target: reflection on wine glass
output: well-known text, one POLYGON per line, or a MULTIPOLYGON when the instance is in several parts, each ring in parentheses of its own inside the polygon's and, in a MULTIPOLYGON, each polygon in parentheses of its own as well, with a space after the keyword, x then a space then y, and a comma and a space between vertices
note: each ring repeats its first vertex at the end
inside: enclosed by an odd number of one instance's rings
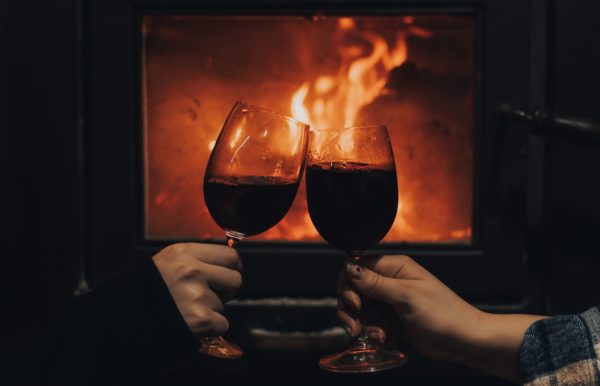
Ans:
MULTIPOLYGON (((397 212, 398 194, 395 165, 389 137, 385 126, 366 126, 335 130, 311 130, 307 160, 307 174, 306 179, 308 207, 311 219, 321 236, 331 244, 345 252, 353 259, 360 259, 361 254, 377 245, 389 230, 393 223, 397 212)), ((371 372, 387 369, 401 365, 407 360, 405 354, 395 351, 385 350, 367 336, 362 322, 363 328, 360 335, 350 348, 343 352, 327 356, 321 359, 319 364, 323 369, 335 372, 371 372)))
MULTIPOLYGON (((228 246, 234 248, 239 240, 265 231, 277 224, 288 211, 294 199, 303 173, 308 140, 309 126, 292 118, 280 115, 268 110, 241 102, 237 102, 231 111, 222 129, 209 159, 204 180, 204 196, 207 207, 215 222, 225 231, 228 246)), ((221 337, 202 338, 200 351, 208 355, 226 358, 236 358, 242 356, 242 349, 221 337)))

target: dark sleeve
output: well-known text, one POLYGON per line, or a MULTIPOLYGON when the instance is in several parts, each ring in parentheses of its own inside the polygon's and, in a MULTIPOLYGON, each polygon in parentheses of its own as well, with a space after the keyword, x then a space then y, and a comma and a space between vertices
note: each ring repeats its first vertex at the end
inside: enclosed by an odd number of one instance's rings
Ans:
POLYGON ((597 306, 579 315, 563 315, 537 321, 530 326, 526 332, 519 354, 519 362, 525 385, 564 385, 593 386, 600 385, 600 362, 597 357, 600 350, 600 311, 597 306))
POLYGON ((50 328, 50 332, 29 347, 19 347, 13 352, 21 352, 21 356, 6 354, 6 363, 10 364, 7 370, 12 379, 10 384, 61 385, 126 385, 150 383, 158 371, 197 351, 198 343, 181 316, 153 261, 149 260, 130 272, 119 276, 99 286, 89 293, 75 300, 68 313, 50 328))

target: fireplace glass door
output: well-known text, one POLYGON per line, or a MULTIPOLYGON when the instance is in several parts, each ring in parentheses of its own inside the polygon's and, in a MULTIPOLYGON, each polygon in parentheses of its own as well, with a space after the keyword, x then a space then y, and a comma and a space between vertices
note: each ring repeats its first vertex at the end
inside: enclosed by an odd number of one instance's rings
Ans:
MULTIPOLYGON (((146 241, 222 239, 223 232, 213 221, 204 203, 202 184, 208 158, 231 106, 239 99, 303 121, 318 129, 380 124, 387 125, 393 144, 399 189, 399 203, 395 222, 383 243, 453 244, 472 245, 476 68, 475 41, 476 24, 474 14, 389 14, 325 16, 317 13, 310 16, 280 15, 248 15, 240 16, 148 14, 142 16, 141 99, 142 105, 144 189, 144 233, 146 241)), ((318 243, 321 239, 308 216, 304 186, 301 187, 292 208, 278 225, 250 240, 318 243)))

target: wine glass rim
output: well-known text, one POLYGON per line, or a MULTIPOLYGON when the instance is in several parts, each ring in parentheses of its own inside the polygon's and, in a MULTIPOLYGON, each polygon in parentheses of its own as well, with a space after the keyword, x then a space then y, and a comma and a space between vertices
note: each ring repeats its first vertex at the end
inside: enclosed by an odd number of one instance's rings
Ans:
POLYGON ((335 128, 323 129, 311 128, 310 131, 319 132, 337 132, 342 131, 357 130, 374 129, 378 129, 382 128, 386 130, 387 132, 387 129, 385 125, 380 125, 374 124, 376 125, 367 125, 355 126, 343 128, 335 128))
POLYGON ((292 123, 302 125, 306 127, 310 128, 310 125, 292 117, 281 114, 269 109, 259 106, 248 103, 244 101, 238 100, 235 105, 240 105, 255 110, 270 114, 279 118, 292 122, 292 123))

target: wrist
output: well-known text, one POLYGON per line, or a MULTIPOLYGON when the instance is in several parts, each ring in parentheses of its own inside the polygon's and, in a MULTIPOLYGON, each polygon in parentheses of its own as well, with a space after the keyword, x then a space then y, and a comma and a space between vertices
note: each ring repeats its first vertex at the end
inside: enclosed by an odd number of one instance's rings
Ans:
POLYGON ((518 353, 526 331, 529 326, 536 321, 544 318, 545 316, 512 314, 493 314, 478 310, 478 326, 472 329, 462 348, 459 359, 462 364, 480 369, 514 382, 519 382, 521 377, 518 362, 518 353))
POLYGON ((454 340, 454 350, 451 354, 450 360, 458 363, 472 367, 472 364, 480 354, 481 348, 487 340, 488 330, 487 326, 490 322, 492 315, 482 311, 474 307, 470 311, 466 323, 462 324, 461 328, 455 335, 454 340))

